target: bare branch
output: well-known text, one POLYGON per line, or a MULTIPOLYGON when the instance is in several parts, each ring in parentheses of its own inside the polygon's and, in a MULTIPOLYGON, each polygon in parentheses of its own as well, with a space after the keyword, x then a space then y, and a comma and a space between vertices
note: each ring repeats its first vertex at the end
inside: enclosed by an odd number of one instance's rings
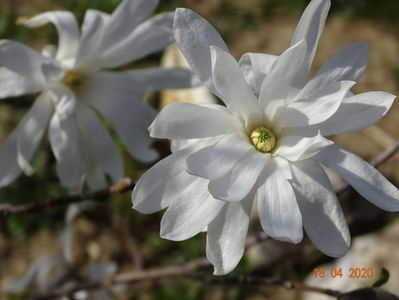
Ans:
POLYGON ((108 199, 111 195, 116 194, 124 193, 130 191, 134 188, 135 184, 132 180, 128 178, 124 178, 116 183, 111 187, 102 189, 92 192, 81 194, 64 195, 53 197, 48 198, 41 201, 18 205, 0 204, 0 216, 5 216, 29 213, 40 211, 44 209, 80 202, 88 200, 93 200, 102 201, 108 199))

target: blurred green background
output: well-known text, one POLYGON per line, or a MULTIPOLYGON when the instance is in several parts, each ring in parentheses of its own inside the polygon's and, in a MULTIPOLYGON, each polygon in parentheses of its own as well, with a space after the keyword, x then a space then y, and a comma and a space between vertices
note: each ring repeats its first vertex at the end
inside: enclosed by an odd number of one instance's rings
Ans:
MULTIPOLYGON (((131 210, 130 193, 113 198, 105 204, 91 203, 89 209, 76 221, 74 243, 74 255, 76 262, 73 267, 77 269, 89 262, 115 260, 121 271, 144 267, 166 265, 203 256, 205 252, 205 236, 201 234, 185 242, 170 242, 159 238, 159 222, 162 214, 143 216, 131 210), (96 244, 101 250, 101 254, 96 258, 91 257, 89 249, 96 244)), ((315 65, 320 66, 322 62, 344 45, 359 40, 369 42, 371 54, 369 71, 357 88, 362 91, 373 89, 397 93, 399 77, 399 44, 398 39, 399 21, 399 1, 385 0, 332 0, 332 9, 325 33, 321 41, 319 53, 315 65)), ((157 12, 173 10, 177 7, 189 7, 201 14, 216 27, 231 47, 233 53, 238 57, 245 52, 269 52, 277 54, 287 47, 300 15, 308 2, 304 0, 161 0, 157 12)), ((44 210, 41 214, 31 214, 0 219, 0 281, 21 276, 36 257, 60 252, 57 238, 64 225, 65 206, 55 209, 44 210)), ((58 36, 51 25, 32 30, 15 25, 15 19, 21 16, 31 16, 49 10, 63 9, 72 11, 81 23, 86 9, 93 8, 111 13, 120 1, 115 0, 0 0, 0 38, 17 40, 38 49, 50 42, 56 44, 58 36)), ((145 284, 138 289, 129 290, 122 299, 299 299, 295 291, 283 296, 281 290, 234 287, 223 288, 201 284, 191 280, 175 280, 165 284, 145 284)), ((0 202, 16 204, 34 201, 67 192, 59 184, 54 171, 54 158, 45 139, 32 162, 37 172, 31 177, 21 176, 10 186, 0 190, 0 202)), ((366 158, 371 157, 382 150, 399 137, 398 123, 399 111, 396 105, 388 117, 378 124, 378 132, 370 130, 338 138, 337 141, 366 158)), ((20 97, 0 101, 0 140, 5 139, 32 103, 33 97, 20 97)), ((118 137, 114 134, 124 158, 126 175, 136 179, 148 167, 137 163, 128 155, 118 137)), ((296 268, 288 262, 270 271, 275 275, 302 281, 309 271, 296 268)), ((397 164, 393 163, 383 168, 384 173, 397 182, 399 178, 397 164)), ((234 274, 250 270, 256 262, 247 256, 240 264, 234 274)), ((143 60, 134 66, 157 65, 161 57, 160 53, 143 60)), ((9 299, 20 299, 16 295, 9 299)))

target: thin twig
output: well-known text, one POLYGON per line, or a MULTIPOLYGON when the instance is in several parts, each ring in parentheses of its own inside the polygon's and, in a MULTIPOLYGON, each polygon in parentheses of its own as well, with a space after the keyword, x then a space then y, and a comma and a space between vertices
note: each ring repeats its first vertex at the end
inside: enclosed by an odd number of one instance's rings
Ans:
MULTIPOLYGON (((105 280, 90 283, 86 283, 76 286, 58 289, 48 294, 27 298, 31 300, 45 300, 56 299, 65 296, 73 298, 73 295, 77 292, 84 290, 91 290, 104 289, 104 288, 119 284, 133 284, 145 281, 154 281, 164 279, 169 279, 183 276, 187 276, 196 272, 200 269, 210 266, 210 263, 206 257, 202 257, 188 262, 166 267, 161 267, 144 270, 138 270, 117 274, 112 277, 105 280)), ((268 237, 264 232, 260 232, 248 238, 246 242, 246 249, 260 243, 268 239, 268 237)))
POLYGON ((41 201, 18 205, 0 204, 0 216, 5 216, 29 213, 39 211, 44 209, 51 208, 58 206, 66 205, 78 202, 89 200, 93 200, 102 201, 108 199, 111 195, 116 194, 122 193, 130 191, 134 188, 135 184, 132 180, 128 178, 124 178, 116 183, 111 187, 102 189, 92 192, 81 194, 64 195, 53 197, 48 198, 41 201))
POLYGON ((230 285, 235 284, 246 285, 269 286, 275 286, 282 287, 286 289, 295 290, 299 290, 305 292, 310 292, 317 293, 337 298, 343 295, 339 291, 306 285, 301 283, 288 280, 284 280, 272 278, 249 276, 244 275, 240 276, 224 276, 220 277, 212 276, 201 274, 187 274, 187 276, 196 279, 200 280, 206 283, 213 284, 230 285))

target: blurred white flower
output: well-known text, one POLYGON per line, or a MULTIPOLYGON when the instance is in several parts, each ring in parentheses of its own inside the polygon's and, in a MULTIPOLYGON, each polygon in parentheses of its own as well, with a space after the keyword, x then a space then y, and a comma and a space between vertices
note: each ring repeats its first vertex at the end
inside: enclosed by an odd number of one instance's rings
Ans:
POLYGON ((159 0, 124 0, 111 15, 95 10, 88 10, 84 18, 81 34, 75 18, 70 12, 64 11, 47 12, 29 19, 25 19, 18 21, 31 29, 50 23, 54 24, 58 32, 59 46, 47 45, 40 54, 18 42, 4 40, 0 42, 0 98, 18 96, 26 94, 39 93, 33 106, 9 137, 0 147, 0 187, 10 183, 23 171, 30 173, 32 169, 29 163, 49 124, 49 140, 54 154, 57 160, 57 173, 63 185, 72 188, 78 188, 85 177, 91 189, 102 187, 106 184, 104 174, 108 174, 114 181, 123 177, 123 164, 117 149, 109 133, 98 118, 98 113, 107 119, 121 137, 131 155, 143 162, 148 162, 157 158, 157 152, 150 148, 151 140, 146 131, 156 113, 145 101, 144 96, 147 91, 169 88, 183 88, 191 86, 191 74, 188 70, 176 68, 165 69, 155 68, 140 70, 116 71, 112 69, 122 66, 162 49, 173 41, 173 13, 164 13, 143 21, 157 6, 159 0))
POLYGON ((196 74, 227 106, 213 105, 171 104, 163 109, 150 127, 151 137, 173 139, 174 153, 154 166, 139 180, 132 195, 133 207, 143 213, 151 213, 168 207, 161 222, 161 237, 173 240, 185 240, 207 228, 206 254, 215 269, 215 274, 224 274, 233 270, 243 255, 252 205, 256 198, 261 225, 266 233, 277 240, 299 243, 303 236, 303 226, 311 241, 324 253, 333 257, 345 255, 350 243, 349 230, 339 203, 329 180, 322 166, 327 166, 337 172, 363 196, 376 205, 388 211, 399 211, 399 191, 369 164, 360 158, 340 148, 324 136, 353 131, 371 125, 383 116, 392 104, 395 96, 382 92, 370 92, 354 96, 349 90, 361 76, 366 68, 368 52, 365 44, 353 44, 336 54, 306 83, 308 74, 330 5, 329 0, 313 0, 306 9, 295 32, 291 47, 279 56, 249 53, 244 55, 238 63, 229 53, 225 44, 215 29, 202 18, 188 9, 177 9, 174 22, 175 39, 196 74))

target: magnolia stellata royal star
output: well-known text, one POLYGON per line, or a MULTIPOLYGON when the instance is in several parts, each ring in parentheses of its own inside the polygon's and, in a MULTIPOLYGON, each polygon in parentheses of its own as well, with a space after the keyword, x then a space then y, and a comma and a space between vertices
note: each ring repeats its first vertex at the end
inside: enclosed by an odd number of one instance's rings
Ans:
POLYGON ((234 269, 242 256, 253 202, 256 201, 261 225, 266 233, 277 240, 298 243, 303 239, 303 227, 312 242, 325 254, 336 257, 344 255, 350 244, 349 230, 339 203, 329 180, 322 166, 329 167, 340 175, 368 200, 381 208, 391 211, 399 210, 399 191, 367 162, 334 144, 324 136, 357 130, 373 124, 387 112, 395 97, 382 91, 353 95, 350 90, 367 66, 367 46, 360 43, 351 45, 334 56, 306 84, 306 79, 314 56, 319 37, 323 29, 330 5, 328 0, 313 0, 306 9, 295 32, 291 46, 279 56, 251 53, 243 55, 238 63, 229 53, 225 44, 214 28, 202 18, 188 9, 178 9, 175 14, 174 31, 176 41, 196 74, 226 105, 197 105, 178 103, 167 106, 161 111, 150 127, 150 136, 171 139, 173 154, 159 162, 142 176, 132 194, 133 207, 144 214, 167 208, 161 222, 161 237, 173 240, 185 240, 207 229, 206 254, 215 269, 215 274, 225 274, 234 269))
POLYGON ((173 42, 173 13, 164 13, 143 21, 158 4, 158 0, 124 0, 111 15, 95 10, 88 10, 85 15, 81 34, 74 16, 68 11, 45 12, 32 18, 25 18, 18 21, 31 29, 50 23, 54 24, 58 32, 59 40, 58 48, 52 45, 45 46, 41 54, 17 42, 6 40, 0 42, 0 98, 18 96, 26 94, 40 93, 32 107, 6 141, 0 145, 0 187, 10 183, 23 171, 30 173, 32 168, 29 163, 47 127, 52 150, 57 160, 56 171, 63 185, 72 188, 80 187, 83 177, 87 179, 89 187, 93 189, 103 187, 106 183, 104 174, 109 174, 114 181, 123 177, 123 166, 121 158, 110 135, 97 116, 96 111, 108 119, 122 139, 131 155, 144 163, 156 159, 157 153, 150 148, 151 142, 147 129, 155 116, 155 112, 144 100, 147 91, 169 88, 183 88, 191 86, 191 72, 185 69, 173 68, 168 69, 156 68, 122 71, 109 70, 134 61, 163 48, 173 42))

